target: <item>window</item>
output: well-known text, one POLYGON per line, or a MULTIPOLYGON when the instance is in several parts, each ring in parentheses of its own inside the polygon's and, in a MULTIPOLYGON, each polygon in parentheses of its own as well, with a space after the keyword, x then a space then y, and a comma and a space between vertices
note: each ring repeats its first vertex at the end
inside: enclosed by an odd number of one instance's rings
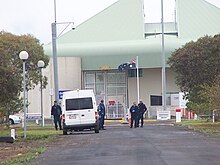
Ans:
POLYGON ((150 96, 151 106, 162 106, 162 96, 158 96, 152 95, 150 96))
POLYGON ((66 102, 66 109, 67 111, 72 110, 78 110, 89 109, 93 109, 92 98, 79 98, 75 99, 67 99, 66 102))
MULTIPOLYGON (((128 77, 137 77, 137 70, 135 69, 129 69, 128 72, 128 77)), ((142 69, 139 69, 139 77, 143 77, 143 74, 142 69)))

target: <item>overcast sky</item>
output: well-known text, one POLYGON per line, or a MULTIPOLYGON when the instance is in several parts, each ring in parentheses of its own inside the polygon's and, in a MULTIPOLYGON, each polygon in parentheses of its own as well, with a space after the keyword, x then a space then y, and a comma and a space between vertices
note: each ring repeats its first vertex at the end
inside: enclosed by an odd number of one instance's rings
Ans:
MULTIPOLYGON (((17 35, 30 33, 40 40, 41 43, 47 43, 51 41, 51 23, 54 22, 54 0, 1 0, 0 11, 0 31, 3 30, 17 35)), ((118 0, 56 0, 57 12, 57 22, 74 22, 74 26, 78 25, 107 7, 118 0)), ((161 12, 160 4, 161 0, 145 0, 145 22, 160 22, 161 18, 160 10, 161 12)), ((173 21, 174 19, 175 0, 164 0, 164 17, 165 21, 173 21)), ((207 1, 220 8, 220 0, 207 0, 207 1)), ((58 35, 67 25, 58 25, 58 35)))

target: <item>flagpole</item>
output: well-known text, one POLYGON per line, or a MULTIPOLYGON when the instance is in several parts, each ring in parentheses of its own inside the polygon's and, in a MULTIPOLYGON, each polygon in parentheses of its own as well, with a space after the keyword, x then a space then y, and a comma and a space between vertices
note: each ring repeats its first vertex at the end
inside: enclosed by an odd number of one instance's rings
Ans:
POLYGON ((140 99, 139 92, 139 71, 138 60, 138 56, 136 56, 136 63, 137 77, 137 94, 138 102, 136 103, 138 103, 140 99))

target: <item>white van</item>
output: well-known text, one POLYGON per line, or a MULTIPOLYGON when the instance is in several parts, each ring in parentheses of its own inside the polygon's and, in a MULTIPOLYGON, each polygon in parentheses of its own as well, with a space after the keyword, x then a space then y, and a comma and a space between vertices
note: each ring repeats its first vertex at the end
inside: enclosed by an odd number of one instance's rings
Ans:
POLYGON ((75 91, 71 91, 65 92, 63 93, 62 106, 62 112, 63 130, 63 134, 66 135, 68 131, 80 131, 86 129, 94 129, 95 133, 99 133, 99 118, 97 110, 97 107, 93 90, 73 90, 75 91))

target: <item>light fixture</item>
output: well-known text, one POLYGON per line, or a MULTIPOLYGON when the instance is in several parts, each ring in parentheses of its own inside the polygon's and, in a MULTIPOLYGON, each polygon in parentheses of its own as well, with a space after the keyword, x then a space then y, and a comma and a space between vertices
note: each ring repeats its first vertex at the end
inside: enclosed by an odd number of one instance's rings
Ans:
POLYGON ((44 61, 40 60, 39 60, 37 64, 39 68, 43 68, 45 65, 44 61))
POLYGON ((27 60, 29 55, 28 54, 26 51, 21 51, 19 54, 19 58, 22 60, 27 60))

